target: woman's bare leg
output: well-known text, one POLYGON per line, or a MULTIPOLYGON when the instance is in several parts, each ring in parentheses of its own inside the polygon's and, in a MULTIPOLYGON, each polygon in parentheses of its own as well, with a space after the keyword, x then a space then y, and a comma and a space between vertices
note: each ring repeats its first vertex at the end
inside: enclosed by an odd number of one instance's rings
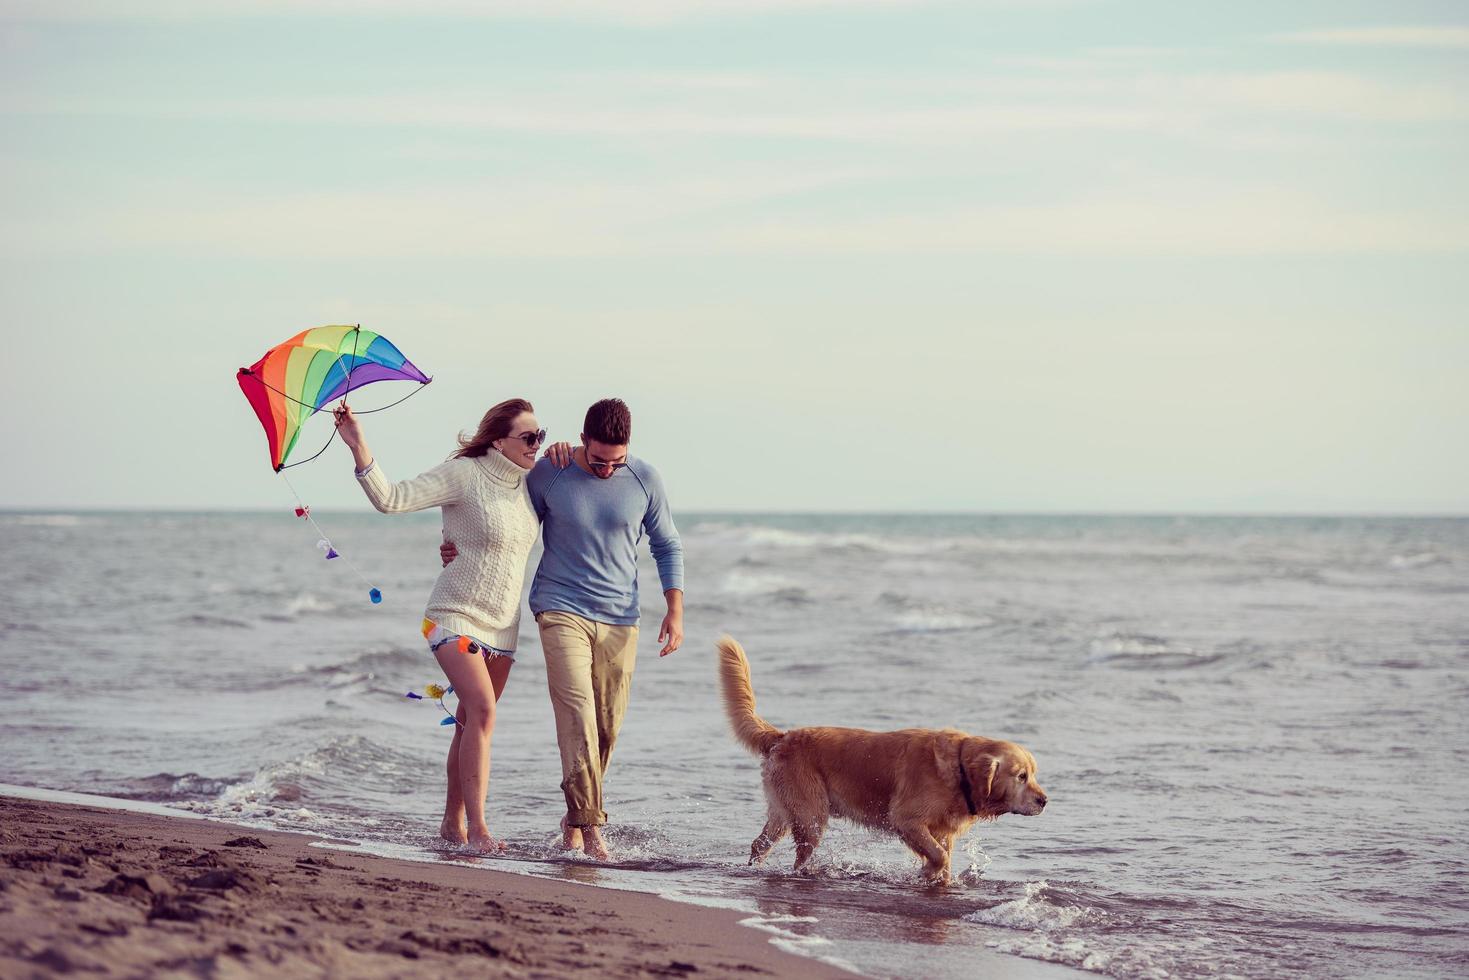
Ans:
POLYGON ((459 756, 465 712, 461 703, 455 716, 458 722, 448 752, 446 763, 447 787, 445 809, 439 836, 452 843, 463 844, 467 842, 465 807, 459 777, 459 756))
MULTIPOLYGON (((490 666, 481 658, 460 653, 454 644, 444 644, 434 654, 458 696, 463 722, 456 726, 458 765, 457 782, 465 813, 467 844, 486 852, 499 850, 503 846, 491 836, 485 817, 485 805, 490 763, 490 745, 496 714, 496 687, 492 679, 490 666)), ((497 670, 502 673, 501 688, 509 666, 497 670)))
MULTIPOLYGON (((461 702, 455 715, 457 723, 446 760, 447 790, 444 816, 441 823, 440 836, 451 843, 463 844, 467 842, 466 816, 460 778, 459 756, 465 712, 461 702)), ((498 657, 486 663, 497 702, 502 695, 508 680, 509 669, 513 662, 507 657, 498 657)))

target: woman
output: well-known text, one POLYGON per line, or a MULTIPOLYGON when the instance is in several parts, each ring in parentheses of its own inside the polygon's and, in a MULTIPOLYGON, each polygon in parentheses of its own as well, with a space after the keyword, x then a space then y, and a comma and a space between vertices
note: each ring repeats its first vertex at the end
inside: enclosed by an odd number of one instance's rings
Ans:
POLYGON ((472 438, 460 437, 460 448, 447 461, 411 480, 391 483, 367 447, 359 422, 347 406, 335 410, 338 430, 353 454, 357 478, 375 509, 387 514, 441 507, 445 537, 456 542, 460 557, 441 571, 425 610, 422 633, 458 698, 457 723, 447 758, 448 792, 440 836, 486 853, 505 849, 486 826, 485 808, 496 703, 507 682, 517 642, 524 570, 539 527, 524 480, 545 437, 526 399, 509 399, 489 409, 472 438))

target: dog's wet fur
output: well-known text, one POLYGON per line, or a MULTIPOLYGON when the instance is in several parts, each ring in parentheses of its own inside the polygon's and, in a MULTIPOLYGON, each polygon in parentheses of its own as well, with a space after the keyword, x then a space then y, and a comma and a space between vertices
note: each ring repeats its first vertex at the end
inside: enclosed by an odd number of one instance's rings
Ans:
POLYGON ((751 845, 750 864, 762 864, 774 845, 790 833, 796 843, 795 871, 806 868, 832 815, 896 834, 925 862, 925 876, 933 881, 948 882, 953 844, 977 822, 1010 813, 1032 816, 1043 810, 1048 798, 1036 781, 1036 761, 1029 751, 1014 743, 970 735, 957 730, 907 729, 888 733, 836 727, 811 727, 781 731, 757 716, 748 660, 741 645, 728 636, 718 642, 720 677, 725 708, 737 740, 763 758, 762 775, 769 816, 764 828, 751 845))

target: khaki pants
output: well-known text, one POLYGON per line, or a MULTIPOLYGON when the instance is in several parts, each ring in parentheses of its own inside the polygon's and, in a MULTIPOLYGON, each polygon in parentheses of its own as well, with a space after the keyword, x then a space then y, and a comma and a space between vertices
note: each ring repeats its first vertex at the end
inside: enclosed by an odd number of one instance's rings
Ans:
POLYGON ((536 616, 546 663, 548 685, 554 712, 563 773, 562 788, 567 805, 567 823, 574 826, 599 826, 607 822, 603 804, 602 783, 628 700, 635 659, 638 626, 611 626, 562 611, 544 611, 536 616))

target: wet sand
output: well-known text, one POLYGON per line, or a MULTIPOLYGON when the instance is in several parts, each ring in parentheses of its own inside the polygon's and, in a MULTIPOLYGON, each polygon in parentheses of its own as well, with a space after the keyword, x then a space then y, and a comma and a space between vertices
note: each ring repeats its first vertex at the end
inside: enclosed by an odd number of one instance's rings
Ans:
POLYGON ((132 976, 546 977, 851 977, 832 965, 780 951, 762 933, 739 925, 740 913, 677 903, 640 893, 604 889, 474 867, 404 861, 312 845, 318 837, 252 830, 199 819, 0 797, 0 976, 47 977, 72 972, 132 976))

